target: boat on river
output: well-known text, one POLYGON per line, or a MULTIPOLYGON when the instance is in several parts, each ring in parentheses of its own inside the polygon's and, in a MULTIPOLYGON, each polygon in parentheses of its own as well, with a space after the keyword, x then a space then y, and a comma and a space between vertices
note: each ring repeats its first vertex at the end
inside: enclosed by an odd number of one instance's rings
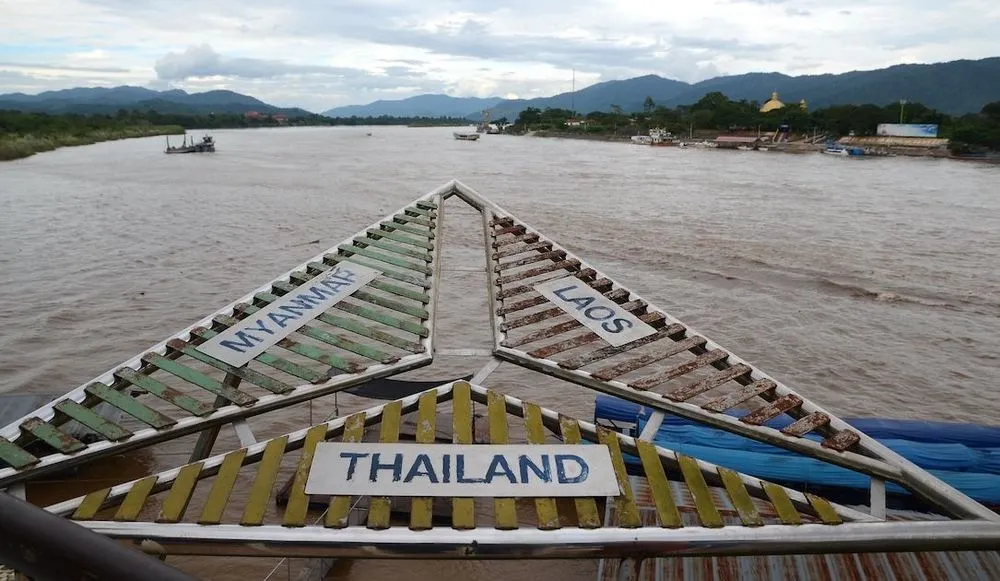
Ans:
POLYGON ((132 576, 158 580, 161 564, 194 556, 250 557, 295 559, 322 579, 332 559, 600 559, 598 578, 714 578, 715 571, 745 570, 744 578, 763 578, 784 567, 790 579, 823 569, 830 578, 857 578, 878 570, 880 579, 940 579, 952 572, 1000 571, 1000 514, 817 402, 702 334, 472 188, 452 180, 105 371, 59 396, 0 427, 0 487, 16 494, 63 471, 170 443, 167 459, 138 463, 142 475, 117 484, 81 479, 71 495, 42 509, 21 503, 17 518, 0 521, 0 534, 18 535, 17 551, 0 542, 0 560, 42 579, 49 567, 83 567, 104 579, 137 548, 154 554, 132 576), (869 481, 867 502, 850 506, 807 486, 757 475, 773 457, 743 462, 661 436, 676 416, 726 438, 737 437, 860 475, 869 481), (628 434, 507 393, 510 374, 494 374, 502 366, 515 368, 519 382, 539 386, 539 394, 609 395, 648 409, 640 428, 628 434), (444 267, 443 258, 476 250, 481 285, 462 291, 479 312, 458 305, 454 293, 440 293, 444 277, 461 277, 467 286, 473 273, 444 267), (305 402, 324 402, 333 409, 294 426, 268 414, 305 402), (406 388, 383 380, 411 372, 452 378, 457 361, 472 376, 406 388), (341 414, 336 394, 349 391, 371 400, 341 414), (435 323, 447 313, 463 322, 461 337, 444 331, 435 323), (908 489, 913 505, 904 513, 893 504, 895 487, 908 489), (466 344, 477 324, 490 341, 486 349, 466 344), (123 411, 121 420, 97 414, 99 404, 123 411), (69 430, 78 423, 95 435, 86 442, 69 430), (443 250, 460 239, 459 254, 443 250), (25 560, 25 551, 50 557, 25 560), (308 512, 321 498, 322 511, 308 512))
POLYGON ((481 135, 477 132, 471 131, 466 131, 464 132, 453 132, 453 137, 457 140, 475 141, 479 139, 481 135))
POLYGON ((185 134, 182 146, 171 146, 168 138, 165 153, 170 154, 199 153, 215 152, 215 146, 214 137, 207 135, 203 136, 201 140, 196 142, 193 135, 189 143, 185 134))

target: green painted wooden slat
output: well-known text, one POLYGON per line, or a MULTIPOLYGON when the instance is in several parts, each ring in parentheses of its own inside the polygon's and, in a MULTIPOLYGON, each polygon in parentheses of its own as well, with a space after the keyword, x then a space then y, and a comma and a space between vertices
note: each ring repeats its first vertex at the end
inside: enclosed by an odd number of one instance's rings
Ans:
MULTIPOLYGON (((471 385, 464 381, 455 382, 452 388, 453 408, 453 441, 457 444, 473 444, 473 421, 471 391, 471 385)), ((463 497, 455 497, 452 502, 452 528, 463 530, 474 529, 476 525, 476 512, 473 498, 463 497)))
POLYGON ((320 424, 309 429, 305 437, 301 454, 289 493, 282 524, 287 527, 301 527, 305 525, 309 502, 309 495, 305 494, 305 489, 317 445, 325 439, 327 432, 327 424, 320 424))
POLYGON ((392 229, 429 239, 434 239, 434 233, 426 229, 397 222, 386 222, 379 225, 386 229, 392 229))
POLYGON ((8 463, 14 468, 18 470, 31 466, 38 463, 39 459, 14 444, 0 435, 0 459, 8 463))
POLYGON ((225 457, 213 483, 203 507, 202 512, 197 522, 202 525, 211 524, 219 524, 224 514, 230 495, 235 484, 247 452, 246 447, 229 453, 225 457))
POLYGON ((201 352, 193 346, 178 339, 173 339, 167 343, 171 348, 197 360, 212 366, 231 375, 276 394, 283 394, 295 389, 291 386, 247 367, 236 367, 201 352))
MULTIPOLYGON (((577 520, 580 528, 591 529, 601 528, 602 522, 598 510, 595 499, 591 497, 577 498, 574 500, 577 513, 577 520)), ((573 445, 580 444, 582 440, 579 422, 575 419, 566 416, 560 415, 560 430, 564 443, 568 445, 573 445)))
MULTIPOLYGON (((399 358, 370 346, 361 344, 341 336, 330 333, 308 325, 304 325, 297 330, 297 332, 331 345, 360 355, 384 364, 390 364, 396 362, 399 358)), ((252 314, 261 309, 251 305, 237 307, 244 312, 252 314)), ((260 297, 262 301, 266 299, 260 297)))
POLYGON ((436 218, 436 214, 434 211, 416 206, 412 206, 404 209, 404 213, 413 215, 418 216, 422 216, 427 218, 432 219, 436 218))
MULTIPOLYGON (((335 496, 330 499, 324 522, 324 527, 335 528, 343 528, 347 526, 351 509, 351 496, 335 496)), ((359 412, 348 417, 344 424, 343 435, 343 443, 355 443, 360 442, 364 439, 365 423, 366 416, 365 412, 359 412)))
POLYGON ((661 527, 678 528, 683 526, 683 521, 677 507, 659 455, 654 445, 647 441, 637 439, 636 443, 642 464, 657 511, 661 527))
MULTIPOLYGON (((392 294, 402 297, 411 299, 426 304, 430 302, 430 298, 429 294, 422 290, 414 290, 398 286, 380 279, 376 279, 369 282, 367 286, 392 294)), ((296 288, 295 284, 287 283, 282 281, 273 284, 273 287, 290 292, 296 288)), ((292 273, 290 278, 301 284, 313 278, 311 275, 305 275, 298 273, 292 273)))
POLYGON ((152 489, 158 480, 158 476, 153 475, 144 478, 133 483, 114 516, 112 520, 131 522, 137 519, 152 489))
POLYGON ((86 445, 70 435, 47 423, 36 417, 32 417, 20 424, 20 429, 34 436, 48 445, 62 453, 66 454, 70 454, 86 448, 86 445))
POLYGON ((641 527, 641 522, 633 491, 630 484, 620 446, 617 433, 598 426, 597 431, 599 443, 606 445, 609 451, 621 494, 615 500, 616 509, 620 526, 624 528, 636 528, 641 527))
POLYGON ((745 526, 763 526, 764 523, 753 502, 740 475, 735 471, 719 466, 718 471, 732 504, 739 514, 742 521, 745 526))
POLYGON ((430 209, 437 209, 438 205, 432 201, 426 200, 420 200, 415 203, 415 206, 430 209))
MULTIPOLYGON (((434 444, 436 432, 437 395, 436 390, 429 390, 420 395, 418 406, 418 415, 415 440, 418 444, 434 444)), ((411 502, 411 511, 409 529, 414 530, 430 530, 433 526, 433 497, 414 497, 411 502)))
POLYGON ((363 289, 360 289, 353 294, 353 298, 401 313, 411 315, 423 320, 429 319, 430 315, 428 311, 422 307, 408 305, 370 292, 363 289))
POLYGON ((366 248, 345 245, 338 247, 338 251, 342 254, 352 257, 358 255, 391 265, 426 275, 432 274, 432 269, 424 264, 418 264, 408 260, 366 248))
POLYGON ((196 416, 203 416, 213 413, 214 409, 211 405, 203 403, 151 377, 141 374, 130 368, 122 368, 113 373, 116 377, 150 393, 196 416))
POLYGON ((806 493, 807 498, 821 520, 826 524, 836 525, 842 523, 842 519, 833 506, 829 501, 821 497, 806 493))
POLYGON ((794 505, 783 487, 770 483, 761 481, 764 490, 776 511, 780 520, 785 524, 794 525, 802 524, 801 515, 794 505))
POLYGON ((106 439, 113 442, 123 440, 133 436, 132 432, 116 424, 97 414, 92 410, 72 400, 66 399, 54 405, 54 409, 99 434, 106 439))
POLYGON ((396 254, 428 262, 432 261, 433 257, 429 252, 412 248, 409 248, 380 239, 366 237, 362 239, 358 238, 353 241, 354 245, 371 246, 396 254))
POLYGON ((200 372, 161 355, 153 353, 147 353, 141 359, 165 372, 182 379, 237 405, 245 407, 256 403, 257 398, 231 387, 227 386, 200 372))
POLYGON ((398 214, 392 218, 394 222, 402 222, 420 225, 431 229, 435 226, 432 221, 425 218, 407 215, 405 214, 398 214))
POLYGON ((355 304, 342 301, 333 306, 334 308, 373 321, 404 331, 411 333, 420 337, 425 337, 429 336, 429 329, 418 323, 413 322, 400 319, 396 317, 355 304))
POLYGON ((177 424, 175 420, 137 401, 133 398, 115 389, 100 383, 92 383, 85 388, 85 392, 96 397, 109 404, 121 410, 140 421, 156 429, 162 429, 177 424))
POLYGON ((163 502, 160 513, 155 522, 162 523, 177 523, 183 518, 190 501, 203 466, 202 461, 192 464, 186 465, 180 469, 173 483, 169 492, 163 502))
POLYGON ((110 493, 111 488, 105 488, 87 494, 71 516, 71 520, 93 520, 99 510, 100 510, 110 493))
POLYGON ((433 250, 434 244, 428 240, 409 237, 395 231, 376 229, 370 229, 365 233, 370 237, 374 237, 383 238, 419 247, 428 250, 433 250))
POLYGON ((690 457, 678 454, 677 459, 685 481, 693 498, 698 515, 704 527, 713 528, 724 527, 724 522, 714 502, 710 491, 699 466, 696 460, 690 457))
MULTIPOLYGON (((379 442, 386 444, 398 442, 401 417, 401 401, 397 400, 388 403, 383 407, 381 421, 379 442)), ((388 497, 381 497, 372 497, 369 502, 368 520, 367 525, 369 529, 382 530, 390 527, 391 503, 388 497)))
MULTIPOLYGON (((426 289, 431 288, 431 282, 424 278, 417 277, 411 274, 395 270, 378 261, 369 259, 363 256, 357 255, 350 257, 350 261, 377 270, 385 277, 426 289)), ((333 255, 326 255, 323 261, 333 264, 344 261, 348 257, 333 255)))
MULTIPOLYGON (((490 389, 487 393, 487 412, 490 444, 508 444, 508 427, 505 400, 504 396, 490 389)), ((503 530, 509 530, 518 528, 518 517, 514 498, 494 498, 495 528, 503 530)))
MULTIPOLYGON (((545 434, 541 410, 537 404, 525 402, 522 405, 525 428, 529 444, 545 444, 545 434)), ((554 530, 561 527, 560 517, 555 499, 551 498, 535 498, 535 504, 539 530, 554 530)))
POLYGON ((260 526, 263 522, 280 465, 287 442, 289 436, 285 435, 268 442, 257 466, 257 473, 248 497, 240 523, 244 526, 260 526))
POLYGON ((290 338, 285 338, 277 342, 276 345, 282 348, 342 371, 349 373, 357 373, 364 370, 367 366, 358 363, 333 354, 311 345, 297 342, 290 338))
MULTIPOLYGON (((319 383, 329 380, 326 375, 317 371, 289 361, 269 353, 265 352, 255 357, 255 360, 270 367, 312 383, 319 383)), ((195 329, 192 334, 206 340, 216 336, 217 332, 206 329, 195 329)), ((223 325, 230 326, 237 323, 237 319, 226 316, 215 316, 216 321, 223 325)))

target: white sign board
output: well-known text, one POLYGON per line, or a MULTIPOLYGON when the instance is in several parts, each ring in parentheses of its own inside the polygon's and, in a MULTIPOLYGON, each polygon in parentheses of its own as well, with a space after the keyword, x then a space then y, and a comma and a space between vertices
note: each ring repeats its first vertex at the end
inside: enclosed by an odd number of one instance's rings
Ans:
POLYGON ((359 443, 355 444, 322 442, 317 445, 305 489, 306 494, 418 497, 552 497, 619 496, 620 492, 607 446, 601 445, 432 445, 359 443))
POLYGON ((934 124, 879 124, 875 133, 879 136, 908 137, 915 137, 936 138, 938 134, 938 125, 934 124))
POLYGON ((275 344, 372 280, 379 275, 379 271, 349 262, 341 262, 331 270, 321 274, 197 347, 199 351, 235 366, 242 366, 275 344))
POLYGON ((613 346, 622 346, 639 339, 656 333, 655 329, 638 318, 582 281, 574 277, 565 278, 538 284, 533 287, 550 301, 565 311, 613 346))

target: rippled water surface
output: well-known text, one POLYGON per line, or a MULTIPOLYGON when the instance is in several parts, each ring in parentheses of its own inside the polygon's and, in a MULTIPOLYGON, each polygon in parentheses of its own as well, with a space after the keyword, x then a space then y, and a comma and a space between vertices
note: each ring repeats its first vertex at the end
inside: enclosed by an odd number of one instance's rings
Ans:
MULTIPOLYGON (((350 235, 421 194, 453 178, 465 182, 664 309, 834 411, 846 416, 873 415, 997 423, 1000 396, 1000 168, 939 160, 900 158, 857 160, 829 156, 638 147, 610 143, 488 136, 475 143, 452 140, 449 129, 376 128, 371 138, 364 127, 217 132, 218 154, 165 157, 159 138, 64 149, 0 166, 0 390, 57 393, 71 389, 350 235)), ((469 248, 483 239, 475 215, 453 199, 445 208, 446 276, 439 316, 439 347, 489 347, 480 252, 469 248)), ((527 372, 507 370, 496 378, 510 392, 585 418, 592 416, 593 395, 582 390, 546 391, 527 372)), ((517 564, 403 565, 412 578, 490 578, 517 573, 517 564)), ((224 566, 193 558, 179 565, 208 578, 263 578, 277 560, 235 560, 224 566)), ((306 425, 309 413, 330 413, 331 400, 325 397, 310 410, 302 405, 250 421, 262 435, 277 434, 306 425)), ((190 438, 131 460, 137 472, 182 463, 190 438)), ((399 574, 399 563, 343 563, 335 578, 388 578, 399 574)), ((446 357, 423 375, 436 378, 469 371, 481 362, 446 357)), ((562 563, 546 568, 557 577, 593 576, 594 563, 562 563)), ((340 412, 371 403, 341 396, 340 412)), ((42 501, 65 495, 54 489, 35 493, 42 501)), ((271 579, 288 577, 284 563, 271 579)))

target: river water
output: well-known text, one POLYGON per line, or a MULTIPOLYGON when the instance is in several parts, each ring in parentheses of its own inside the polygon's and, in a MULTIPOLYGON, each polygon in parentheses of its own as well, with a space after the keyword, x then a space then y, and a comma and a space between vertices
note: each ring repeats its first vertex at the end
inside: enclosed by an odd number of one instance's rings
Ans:
MULTIPOLYGON (((453 141, 448 128, 376 128, 368 138, 366 128, 318 128, 216 132, 218 154, 164 157, 159 137, 58 150, 0 166, 0 391, 60 393, 75 387, 450 179, 463 181, 675 316, 841 416, 881 416, 996 423, 1000 407, 1000 167, 906 157, 860 160, 818 155, 639 147, 615 143, 493 136, 474 142, 453 141)), ((446 204, 446 271, 439 316, 439 347, 490 347, 481 274, 482 254, 469 248, 483 239, 471 212, 456 199, 446 204)), ((332 579, 390 578, 405 570, 412 580, 451 575, 474 580, 525 573, 520 564, 343 562, 332 579)), ((511 393, 587 419, 592 416, 593 394, 582 390, 548 391, 529 372, 500 370, 496 382, 511 393)), ((192 441, 187 438, 82 474, 90 488, 183 463, 192 441)), ((217 561, 191 558, 175 564, 209 579, 262 578, 277 565, 273 579, 286 579, 289 567, 273 559, 217 561)), ((332 411, 330 397, 250 421, 259 437, 284 433, 332 411)), ((593 577, 595 563, 542 563, 531 573, 561 578, 593 577)), ((440 378, 473 371, 480 362, 447 358, 419 376, 440 378)), ((44 504, 67 496, 65 482, 28 490, 33 501, 44 504)), ((342 395, 337 403, 341 413, 372 404, 342 395)), ((218 445, 231 447, 236 440, 229 434, 218 445)))

